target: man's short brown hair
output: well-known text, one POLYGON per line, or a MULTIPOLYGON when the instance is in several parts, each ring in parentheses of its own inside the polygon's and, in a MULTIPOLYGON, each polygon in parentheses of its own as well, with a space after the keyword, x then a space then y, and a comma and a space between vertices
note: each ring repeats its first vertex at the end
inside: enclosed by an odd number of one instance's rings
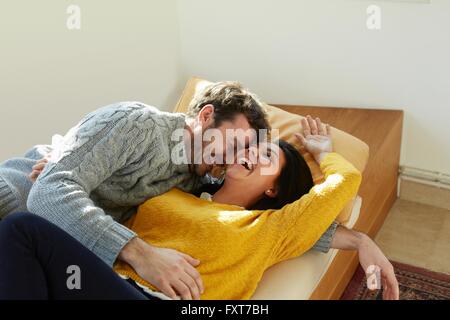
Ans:
POLYGON ((251 127, 256 130, 263 129, 270 129, 266 114, 261 103, 257 97, 242 87, 240 83, 232 81, 224 81, 211 84, 194 97, 189 106, 187 113, 188 116, 195 117, 204 106, 210 104, 214 106, 214 126, 217 127, 224 121, 233 121, 238 114, 243 114, 247 119, 251 127))

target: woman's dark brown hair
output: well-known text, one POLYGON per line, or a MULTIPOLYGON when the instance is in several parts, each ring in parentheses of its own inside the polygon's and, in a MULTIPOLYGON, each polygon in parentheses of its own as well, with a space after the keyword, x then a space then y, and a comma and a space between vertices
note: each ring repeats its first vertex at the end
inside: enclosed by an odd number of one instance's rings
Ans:
POLYGON ((261 210, 270 209, 279 209, 286 205, 295 201, 310 191, 314 184, 311 172, 309 167, 304 159, 297 149, 287 142, 283 140, 279 140, 278 143, 279 147, 284 153, 286 161, 276 182, 277 196, 272 198, 265 195, 249 209, 257 209, 261 210))

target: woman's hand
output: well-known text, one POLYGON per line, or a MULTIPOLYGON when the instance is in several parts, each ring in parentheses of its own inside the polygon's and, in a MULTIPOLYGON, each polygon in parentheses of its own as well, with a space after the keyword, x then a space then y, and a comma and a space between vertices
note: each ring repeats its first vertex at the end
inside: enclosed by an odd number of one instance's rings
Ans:
POLYGON ((374 241, 367 236, 364 236, 358 247, 359 260, 362 267, 366 274, 368 287, 372 290, 381 289, 383 286, 383 300, 399 300, 399 286, 395 275, 393 266, 392 265, 374 241))
POLYGON ((365 234, 345 227, 341 225, 337 228, 331 243, 331 248, 343 250, 358 250, 359 261, 366 275, 368 288, 371 290, 381 289, 383 286, 383 300, 399 300, 399 288, 392 264, 388 260, 381 250, 371 238, 365 234))
POLYGON ((300 141, 309 153, 310 152, 317 162, 320 163, 323 158, 329 153, 332 152, 332 143, 330 130, 330 126, 327 124, 323 124, 319 118, 314 119, 309 115, 301 120, 301 124, 303 128, 303 133, 297 133, 296 136, 300 141))
POLYGON ((29 176, 29 177, 33 182, 34 183, 40 174, 41 174, 45 167, 51 155, 49 154, 43 158, 37 161, 35 165, 32 167, 32 171, 29 176))

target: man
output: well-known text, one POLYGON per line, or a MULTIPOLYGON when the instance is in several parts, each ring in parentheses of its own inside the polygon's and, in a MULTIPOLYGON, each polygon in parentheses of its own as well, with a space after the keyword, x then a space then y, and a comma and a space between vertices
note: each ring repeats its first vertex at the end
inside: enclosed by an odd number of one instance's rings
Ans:
MULTIPOLYGON (((151 197, 159 195, 176 186, 188 192, 201 185, 200 178, 212 169, 213 162, 223 163, 229 148, 226 141, 216 139, 212 142, 202 142, 202 149, 214 150, 212 162, 205 161, 203 155, 198 157, 198 150, 194 148, 194 141, 210 128, 216 128, 226 136, 225 130, 269 129, 263 109, 257 99, 237 83, 221 82, 209 86, 191 102, 189 115, 167 113, 138 102, 124 102, 107 106, 90 113, 68 132, 58 144, 33 148, 24 157, 8 160, 0 166, 0 218, 10 213, 28 210, 49 220, 67 232, 112 267, 117 258, 131 265, 140 276, 161 289, 163 293, 173 298, 178 294, 191 297, 196 299, 203 290, 203 283, 195 267, 201 262, 192 257, 171 249, 154 247, 139 239, 136 234, 121 224, 136 212, 136 207, 151 197), (187 162, 179 163, 172 161, 171 155, 178 142, 171 137, 178 129, 189 132, 183 136, 185 149, 183 154, 190 157, 187 162), (28 176, 36 162, 47 154, 52 154, 48 162, 41 161, 32 175, 32 179, 39 175, 34 184, 28 176), (200 158, 199 163, 192 160, 200 158)), ((335 223, 322 237, 315 246, 317 250, 328 251, 336 227, 335 223)))

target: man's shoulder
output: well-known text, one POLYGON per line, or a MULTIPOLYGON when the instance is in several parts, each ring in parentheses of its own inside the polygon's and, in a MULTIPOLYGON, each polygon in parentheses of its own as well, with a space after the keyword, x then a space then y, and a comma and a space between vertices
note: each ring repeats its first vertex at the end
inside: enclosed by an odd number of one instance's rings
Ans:
POLYGON ((86 123, 88 125, 106 122, 110 124, 120 121, 123 123, 145 124, 150 126, 159 124, 165 127, 174 125, 177 126, 180 122, 184 122, 184 114, 166 112, 161 110, 156 107, 137 101, 122 101, 120 102, 112 103, 99 108, 91 112, 84 117, 78 125, 86 123))
POLYGON ((184 118, 184 114, 177 113, 173 113, 161 110, 154 106, 138 101, 122 101, 107 105, 96 110, 92 113, 99 115, 109 116, 117 114, 122 115, 128 115, 135 114, 135 117, 140 118, 143 120, 150 118, 159 119, 179 119, 184 118))
POLYGON ((97 109, 84 117, 75 127, 70 130, 67 136, 73 136, 76 141, 92 140, 92 138, 97 137, 100 132, 111 132, 111 137, 116 137, 120 139, 129 139, 133 134, 138 141, 159 141, 159 146, 155 150, 167 147, 171 142, 170 140, 174 132, 180 129, 184 129, 185 123, 184 115, 166 112, 162 111, 157 108, 138 101, 123 101, 107 105, 97 109))
POLYGON ((112 115, 119 113, 127 113, 140 112, 138 111, 149 113, 153 113, 157 114, 162 112, 158 108, 138 101, 121 101, 106 105, 95 110, 91 114, 99 115, 103 115, 107 116, 112 115))

